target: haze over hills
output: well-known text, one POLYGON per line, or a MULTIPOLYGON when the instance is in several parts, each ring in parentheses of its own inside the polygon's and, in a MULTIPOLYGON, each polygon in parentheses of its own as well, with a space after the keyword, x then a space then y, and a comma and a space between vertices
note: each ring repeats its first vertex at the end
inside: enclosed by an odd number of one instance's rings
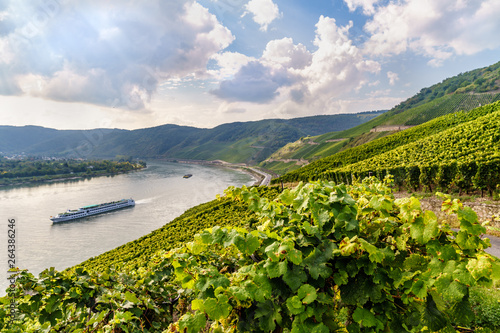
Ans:
POLYGON ((371 120, 360 125, 344 131, 327 133, 289 144, 272 154, 266 161, 262 162, 261 166, 281 174, 298 169, 302 165, 366 143, 394 133, 398 128, 419 125, 438 117, 459 111, 468 111, 480 106, 500 100, 500 62, 490 66, 463 73, 447 79, 430 87, 421 89, 419 93, 404 101, 387 112, 371 120))
POLYGON ((239 122, 221 125, 211 129, 206 129, 174 125, 165 125, 156 127, 134 130, 106 129, 82 130, 58 130, 34 126, 15 127, 11 126, 0 126, 0 151, 11 154, 23 152, 30 155, 56 156, 74 158, 113 158, 117 155, 126 155, 141 158, 169 158, 211 160, 219 159, 231 162, 242 162, 252 164, 262 161, 279 148, 304 136, 317 135, 333 131, 341 131, 363 123, 383 113, 383 110, 353 114, 325 115, 291 119, 274 119, 249 122, 239 122))

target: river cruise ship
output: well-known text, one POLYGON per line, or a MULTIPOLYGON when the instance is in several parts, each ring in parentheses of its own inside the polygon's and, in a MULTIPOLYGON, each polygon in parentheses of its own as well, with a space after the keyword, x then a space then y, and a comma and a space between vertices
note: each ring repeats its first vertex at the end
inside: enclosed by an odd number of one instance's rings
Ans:
POLYGON ((76 210, 68 210, 55 216, 50 218, 54 223, 64 222, 85 217, 98 214, 131 206, 135 206, 135 201, 132 199, 122 199, 122 200, 106 203, 91 205, 82 207, 76 210))

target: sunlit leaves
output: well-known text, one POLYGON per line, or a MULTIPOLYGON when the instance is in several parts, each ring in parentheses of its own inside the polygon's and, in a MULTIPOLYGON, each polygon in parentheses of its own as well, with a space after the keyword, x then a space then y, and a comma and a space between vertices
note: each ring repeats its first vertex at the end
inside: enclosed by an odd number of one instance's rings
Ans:
POLYGON ((249 232, 246 236, 237 235, 235 236, 233 241, 237 248, 243 253, 249 255, 253 253, 258 248, 260 244, 258 238, 249 232))
POLYGON ((292 315, 297 315, 301 313, 305 310, 305 307, 302 302, 298 296, 295 296, 288 298, 286 302, 286 305, 288 309, 292 315))
POLYGON ((225 295, 220 295, 215 298, 208 298, 204 301, 202 311, 203 309, 212 320, 219 320, 227 317, 232 309, 232 306, 228 302, 228 297, 225 295))
POLYGON ((124 295, 126 300, 130 301, 131 303, 136 304, 140 302, 139 300, 133 293, 126 291, 124 295))
POLYGON ((27 323, 49 330, 69 326, 84 330, 87 325, 96 331, 106 328, 124 331, 175 332, 199 332, 207 329, 214 332, 246 331, 321 332, 343 330, 345 320, 350 332, 411 331, 449 327, 451 319, 462 314, 466 323, 472 318, 468 300, 469 288, 479 283, 489 283, 496 267, 482 249, 489 244, 480 239, 477 217, 458 203, 449 201, 450 211, 456 210, 462 225, 458 233, 438 224, 435 214, 423 211, 415 198, 395 200, 386 186, 369 179, 351 186, 337 186, 327 182, 303 184, 292 190, 286 190, 274 200, 264 198, 254 189, 235 189, 227 194, 231 199, 249 205, 256 213, 256 228, 216 227, 199 232, 190 243, 171 251, 158 253, 151 260, 125 274, 111 269, 98 276, 77 268, 72 276, 49 270, 40 279, 24 274, 20 283, 28 290, 35 290, 38 294, 27 293, 19 306, 27 323), (178 322, 170 323, 175 314, 178 322))
POLYGON ((184 333, 184 331, 188 333, 197 333, 199 332, 205 327, 206 323, 206 319, 204 314, 202 313, 197 313, 193 314, 187 313, 180 318, 179 323, 179 327, 184 333))
POLYGON ((472 275, 475 279, 478 279, 482 277, 489 277, 493 272, 493 266, 491 260, 488 256, 483 254, 484 255, 478 255, 477 259, 470 259, 467 265, 467 269, 472 275))
POLYGON ((297 296, 301 299, 304 304, 308 304, 316 300, 317 296, 315 288, 310 285, 306 284, 303 284, 299 289, 297 293, 297 296))

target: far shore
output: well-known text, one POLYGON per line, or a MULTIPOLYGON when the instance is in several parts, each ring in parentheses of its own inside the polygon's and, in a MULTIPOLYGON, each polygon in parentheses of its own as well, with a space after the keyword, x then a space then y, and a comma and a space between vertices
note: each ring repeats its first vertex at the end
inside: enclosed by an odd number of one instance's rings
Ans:
POLYGON ((148 167, 138 169, 113 173, 109 173, 90 175, 84 175, 74 176, 70 174, 66 175, 69 177, 61 177, 62 175, 54 175, 59 176, 58 178, 44 179, 30 180, 26 180, 20 179, 19 182, 7 184, 0 184, 0 188, 5 187, 13 187, 35 185, 47 184, 61 182, 79 180, 89 179, 94 178, 108 176, 113 176, 127 173, 131 172, 140 171, 148 167))

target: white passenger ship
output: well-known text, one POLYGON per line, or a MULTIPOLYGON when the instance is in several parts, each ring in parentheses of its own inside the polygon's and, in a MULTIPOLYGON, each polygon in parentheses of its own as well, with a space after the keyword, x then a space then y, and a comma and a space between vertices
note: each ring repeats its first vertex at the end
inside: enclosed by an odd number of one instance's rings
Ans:
POLYGON ((134 199, 123 199, 121 200, 108 203, 99 204, 82 207, 76 210, 68 210, 64 213, 61 213, 55 216, 50 218, 54 223, 63 222, 76 219, 98 214, 135 205, 134 199))

